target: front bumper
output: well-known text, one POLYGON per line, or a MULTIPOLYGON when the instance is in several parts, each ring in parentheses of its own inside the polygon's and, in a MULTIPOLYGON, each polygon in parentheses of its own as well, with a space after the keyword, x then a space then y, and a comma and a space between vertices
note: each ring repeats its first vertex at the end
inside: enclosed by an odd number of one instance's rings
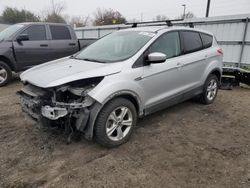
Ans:
POLYGON ((17 92, 17 93, 20 97, 22 110, 34 119, 38 121, 43 122, 44 121, 40 121, 45 118, 51 120, 53 123, 62 125, 63 123, 66 128, 66 126, 70 126, 79 131, 84 132, 86 126, 88 121, 90 112, 88 108, 89 106, 93 101, 89 101, 84 104, 82 103, 66 103, 58 102, 42 99, 41 97, 28 94, 21 90, 21 91, 17 92))
POLYGON ((22 93, 20 90, 19 92, 16 93, 20 96, 20 103, 23 111, 33 118, 33 119, 38 120, 40 119, 39 109, 41 106, 41 105, 40 101, 39 101, 35 99, 30 98, 22 93))

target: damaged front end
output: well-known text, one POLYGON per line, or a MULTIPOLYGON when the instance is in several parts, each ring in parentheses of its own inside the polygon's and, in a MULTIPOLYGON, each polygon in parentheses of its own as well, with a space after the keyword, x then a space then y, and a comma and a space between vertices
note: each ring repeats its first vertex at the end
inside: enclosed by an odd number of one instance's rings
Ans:
POLYGON ((58 126, 64 128, 65 130, 69 130, 70 135, 69 140, 73 132, 77 131, 84 132, 90 115, 90 108, 96 101, 87 94, 99 83, 100 83, 103 77, 98 77, 96 78, 91 78, 73 82, 60 86, 52 88, 42 88, 35 86, 31 84, 26 84, 18 93, 21 99, 22 110, 28 114, 34 119, 38 121, 43 127, 58 126))

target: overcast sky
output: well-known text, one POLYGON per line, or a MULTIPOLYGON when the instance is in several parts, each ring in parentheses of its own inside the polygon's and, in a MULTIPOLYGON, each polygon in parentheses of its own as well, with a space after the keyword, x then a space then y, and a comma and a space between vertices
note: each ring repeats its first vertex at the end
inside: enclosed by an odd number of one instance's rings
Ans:
MULTIPOLYGON (((205 13, 207 0, 89 0, 91 1, 83 0, 54 0, 55 2, 62 1, 65 3, 66 7, 64 14, 71 16, 85 16, 90 15, 92 18, 94 13, 98 7, 103 8, 111 8, 120 12, 129 20, 134 18, 140 20, 141 18, 141 14, 143 14, 143 21, 152 20, 157 14, 165 15, 169 18, 174 18, 178 16, 183 13, 183 9, 182 4, 186 4, 187 8, 187 12, 190 11, 194 13, 196 17, 204 17, 205 13)), ((210 16, 216 16, 236 14, 241 14, 250 13, 250 0, 211 0, 211 7, 210 16)), ((41 14, 43 10, 49 7, 51 3, 51 0, 0 0, 0 14, 6 6, 20 8, 24 8, 38 14, 41 14)))

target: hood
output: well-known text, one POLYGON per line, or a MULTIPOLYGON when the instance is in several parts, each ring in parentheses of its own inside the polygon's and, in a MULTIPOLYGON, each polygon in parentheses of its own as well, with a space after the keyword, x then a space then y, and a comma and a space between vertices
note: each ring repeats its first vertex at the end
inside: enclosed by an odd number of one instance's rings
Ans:
POLYGON ((0 40, 0 48, 5 48, 9 50, 10 47, 12 47, 12 43, 9 41, 4 40, 0 40))
POLYGON ((117 73, 121 71, 122 67, 122 63, 100 63, 92 62, 81 60, 74 59, 67 57, 37 66, 26 71, 21 74, 20 77, 22 81, 27 82, 39 87, 46 88, 53 87, 68 83, 74 81, 89 78, 104 76, 117 73))

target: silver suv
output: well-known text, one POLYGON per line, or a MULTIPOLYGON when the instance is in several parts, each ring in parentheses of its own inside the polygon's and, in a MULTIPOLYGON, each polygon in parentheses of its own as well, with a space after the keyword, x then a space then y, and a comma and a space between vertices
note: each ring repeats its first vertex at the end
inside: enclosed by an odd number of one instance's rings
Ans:
POLYGON ((188 99, 198 96, 203 104, 211 104, 215 100, 220 83, 222 71, 222 51, 211 33, 191 28, 181 27, 149 26, 121 30, 104 37, 73 56, 60 59, 34 67, 21 74, 21 79, 24 84, 23 88, 19 93, 23 110, 36 119, 44 126, 60 126, 71 132, 82 132, 87 139, 95 139, 98 143, 107 147, 114 147, 124 143, 130 138, 138 118, 155 112, 188 99))

